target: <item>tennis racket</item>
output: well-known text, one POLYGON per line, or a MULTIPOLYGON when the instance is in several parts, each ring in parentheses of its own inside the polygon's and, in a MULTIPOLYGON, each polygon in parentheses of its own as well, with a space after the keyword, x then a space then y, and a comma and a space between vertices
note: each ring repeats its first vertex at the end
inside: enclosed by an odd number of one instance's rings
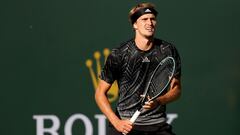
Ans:
POLYGON ((169 88, 169 85, 173 77, 175 70, 175 61, 173 57, 168 56, 161 61, 154 70, 145 88, 143 95, 141 95, 142 99, 141 100, 141 104, 142 104, 141 108, 136 111, 133 115, 130 120, 133 124, 144 109, 143 106, 145 103, 145 101, 152 101, 158 97, 168 88, 169 88))

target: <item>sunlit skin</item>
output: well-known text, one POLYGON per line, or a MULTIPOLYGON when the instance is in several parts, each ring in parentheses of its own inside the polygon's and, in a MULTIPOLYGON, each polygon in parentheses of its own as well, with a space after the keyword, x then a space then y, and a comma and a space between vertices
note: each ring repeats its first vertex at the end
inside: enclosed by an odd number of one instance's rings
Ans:
POLYGON ((140 50, 146 51, 150 49, 152 47, 154 34, 156 30, 156 23, 157 25, 156 16, 153 14, 145 14, 141 16, 140 16, 133 25, 133 27, 135 30, 135 42, 137 46, 140 50))
POLYGON ((122 133, 126 133, 126 134, 130 132, 131 131, 133 127, 132 123, 128 120, 127 119, 123 120, 119 118, 111 108, 111 106, 109 100, 108 100, 106 95, 111 86, 111 84, 109 84, 106 82, 102 80, 100 80, 98 86, 96 90, 95 97, 97 103, 102 112, 106 115, 108 119, 116 129, 118 131, 122 133))
POLYGON ((133 25, 134 28, 136 32, 136 38, 147 38, 145 39, 153 38, 155 30, 156 25, 157 21, 156 23, 156 18, 154 14, 145 14, 141 16, 137 19, 137 20, 133 25))
MULTIPOLYGON (((112 85, 102 80, 101 79, 96 90, 95 96, 96 102, 98 105, 100 109, 106 116, 115 128, 118 131, 122 133, 128 133, 132 130, 133 126, 133 123, 126 119, 124 120, 120 119, 114 112, 111 107, 110 103, 106 95, 111 86, 112 85)), ((154 34, 156 30, 156 25, 157 21, 156 20, 156 16, 153 14, 144 14, 137 19, 135 23, 134 21, 133 27, 135 30, 135 39, 134 39, 137 46, 140 50, 146 51, 152 48, 153 42, 154 34)), ((181 91, 180 92, 181 87, 180 82, 177 78, 173 78, 170 85, 170 90, 165 94, 161 96, 155 100, 150 102, 146 102, 144 106, 145 109, 152 109, 159 105, 164 105, 177 99, 180 95, 181 91)))

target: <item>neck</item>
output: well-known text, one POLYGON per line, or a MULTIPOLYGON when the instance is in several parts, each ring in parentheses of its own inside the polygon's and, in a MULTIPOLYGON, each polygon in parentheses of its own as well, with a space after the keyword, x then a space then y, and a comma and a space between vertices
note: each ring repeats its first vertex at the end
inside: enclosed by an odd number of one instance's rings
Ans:
POLYGON ((136 45, 140 50, 147 51, 150 49, 151 49, 151 48, 153 45, 153 40, 154 38, 153 37, 149 38, 139 38, 135 37, 135 41, 136 45))

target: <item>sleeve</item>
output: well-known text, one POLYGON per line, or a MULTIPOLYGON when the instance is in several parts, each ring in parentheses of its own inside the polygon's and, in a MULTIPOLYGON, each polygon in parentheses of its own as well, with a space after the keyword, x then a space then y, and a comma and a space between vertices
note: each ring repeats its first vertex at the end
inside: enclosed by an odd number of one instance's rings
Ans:
POLYGON ((113 49, 111 53, 109 55, 107 59, 103 68, 102 69, 100 76, 99 76, 101 80, 103 80, 110 84, 111 84, 117 79, 119 75, 118 76, 119 72, 118 73, 119 69, 119 65, 120 65, 119 61, 120 57, 116 54, 118 54, 116 49, 113 49))
POLYGON ((177 78, 181 78, 181 59, 179 53, 176 48, 177 47, 173 46, 172 51, 172 56, 175 60, 175 64, 176 64, 174 76, 177 78))
POLYGON ((181 76, 181 59, 178 51, 176 47, 172 44, 165 41, 163 41, 163 45, 161 49, 163 54, 165 54, 165 55, 173 57, 175 61, 175 65, 176 63, 175 68, 174 77, 179 78, 180 80, 181 76))

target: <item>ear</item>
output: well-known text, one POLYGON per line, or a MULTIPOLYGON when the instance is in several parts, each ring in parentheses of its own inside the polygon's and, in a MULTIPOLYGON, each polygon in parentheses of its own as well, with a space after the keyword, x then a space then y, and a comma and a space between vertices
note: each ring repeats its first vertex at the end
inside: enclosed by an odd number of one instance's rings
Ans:
POLYGON ((136 31, 137 27, 136 21, 133 25, 133 29, 135 29, 136 31))

